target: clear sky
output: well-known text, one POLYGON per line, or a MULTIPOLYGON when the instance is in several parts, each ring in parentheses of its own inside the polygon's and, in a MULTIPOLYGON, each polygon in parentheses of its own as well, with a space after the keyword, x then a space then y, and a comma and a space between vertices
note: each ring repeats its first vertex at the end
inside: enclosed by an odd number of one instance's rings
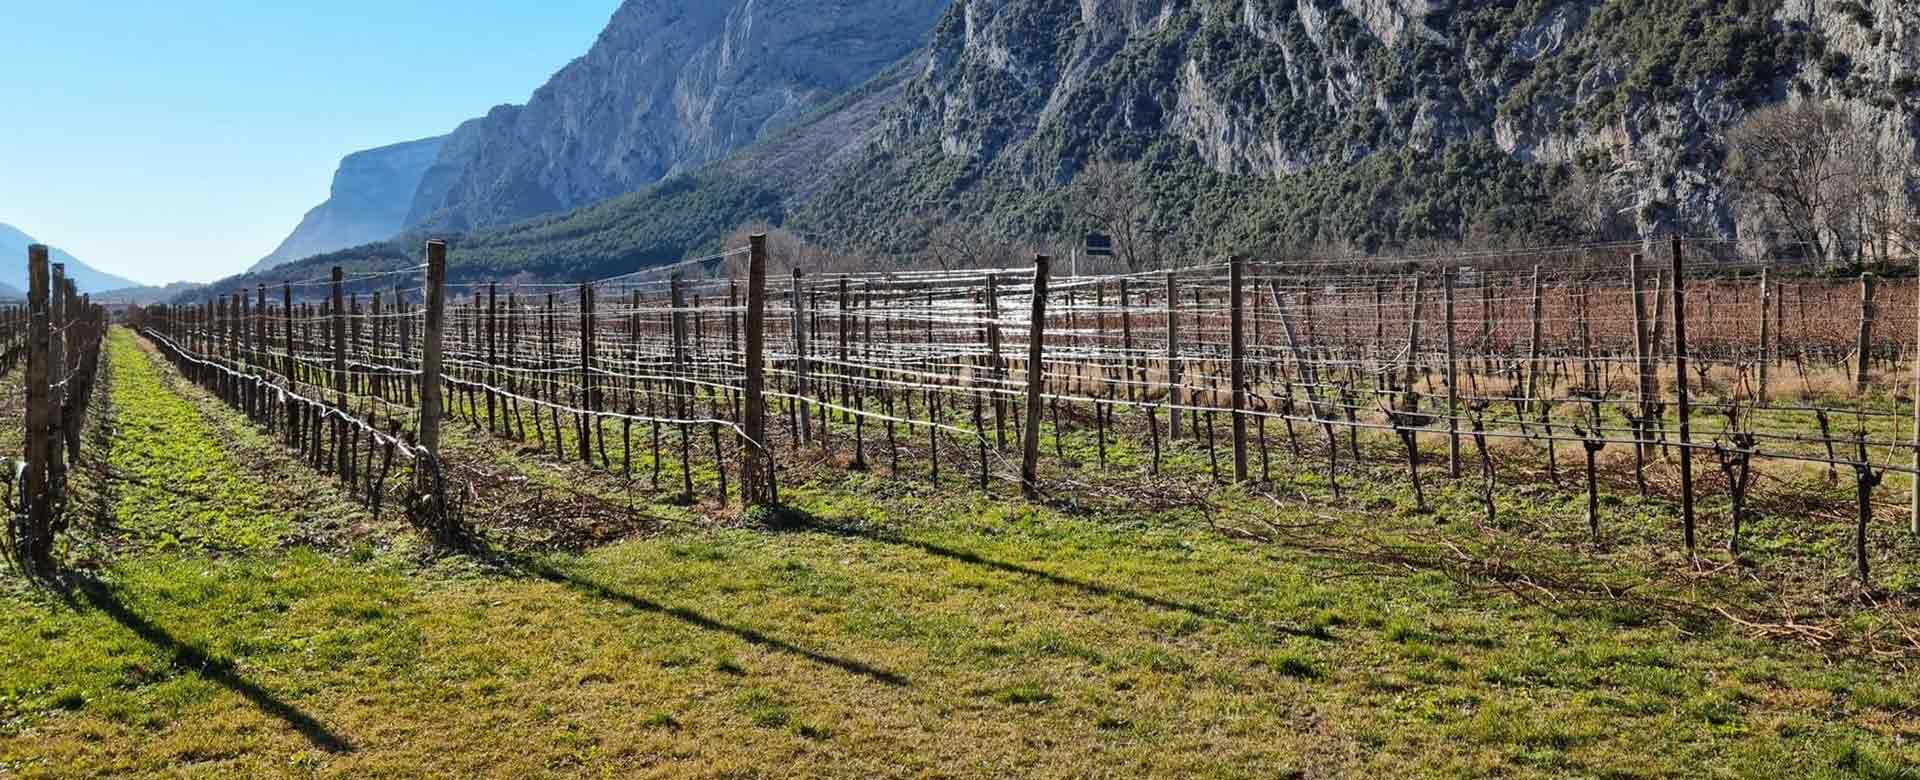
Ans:
POLYGON ((353 151, 440 134, 500 103, 519 103, 567 61, 586 52, 619 0, 329 0, 323 3, 264 0, 57 0, 49 2, 4 0, 0 28, 0 219, 101 269, 143 282, 207 281, 246 269, 289 233, 307 209, 324 201, 337 160, 353 151))

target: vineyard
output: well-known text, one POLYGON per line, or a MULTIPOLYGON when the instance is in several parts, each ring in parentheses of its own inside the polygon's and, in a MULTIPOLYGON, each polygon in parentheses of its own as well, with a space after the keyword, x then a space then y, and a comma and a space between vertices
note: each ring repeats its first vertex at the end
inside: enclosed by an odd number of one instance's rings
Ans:
POLYGON ((1907 777, 1920 731, 1920 693, 1904 674, 1920 651, 1915 621, 1920 289, 1913 278, 1839 277, 1744 261, 1714 240, 1401 258, 1229 259, 1152 273, 1077 275, 1044 256, 1025 267, 826 273, 771 252, 758 236, 747 247, 586 284, 448 283, 449 246, 431 241, 418 268, 326 277, 126 311, 114 328, 96 306, 40 287, 6 317, 5 424, 26 434, 9 549, 45 590, 0 578, 0 777, 168 776, 187 766, 214 776, 1090 776, 1352 776, 1676 777, 1706 765, 1739 777, 1907 777))
MULTIPOLYGON (((1674 540, 1691 553, 1701 544, 1699 516, 1709 502, 1726 515, 1720 544, 1738 553, 1746 511, 1795 467, 1854 484, 1853 564, 1861 584, 1871 583, 1871 544, 1910 544, 1920 532, 1920 491, 1911 492, 1910 535, 1898 535, 1889 509, 1920 463, 1913 404, 1916 292, 1912 279, 1770 278, 1767 269, 1727 259, 1719 244, 1674 242, 1657 262, 1621 246, 1415 259, 1387 263, 1230 261, 1153 274, 1054 278, 1045 257, 1031 268, 809 276, 803 268, 765 278, 770 259, 746 249, 580 285, 420 284, 422 268, 224 295, 203 305, 146 311, 141 328, 187 374, 276 430, 318 468, 353 486, 375 510, 425 499, 445 503, 450 462, 423 476, 416 455, 433 451, 441 415, 695 502, 776 505, 783 457, 806 450, 831 453, 850 469, 1055 498, 1071 497, 1079 466, 1157 476, 1175 448, 1202 453, 1210 481, 1273 483, 1276 459, 1312 465, 1336 502, 1347 474, 1380 459, 1403 464, 1415 511, 1427 512, 1426 488, 1439 478, 1477 485, 1485 522, 1498 523, 1497 483, 1535 475, 1584 494, 1590 535, 1604 539, 1602 460, 1629 461, 1636 495, 1670 494, 1683 518, 1674 540), (1076 436, 1093 439, 1092 464, 1065 452, 1076 436), (725 274, 752 265, 755 282, 725 274)), ((453 509, 435 504, 440 541, 457 540, 453 509)))

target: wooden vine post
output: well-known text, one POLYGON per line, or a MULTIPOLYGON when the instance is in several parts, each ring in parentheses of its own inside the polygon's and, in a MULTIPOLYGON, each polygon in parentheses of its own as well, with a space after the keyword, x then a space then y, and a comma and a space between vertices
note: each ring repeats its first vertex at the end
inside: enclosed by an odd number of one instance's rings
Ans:
POLYGON ((1234 256, 1229 261, 1230 329, 1230 372, 1235 482, 1245 482, 1248 478, 1246 407, 1247 403, 1244 310, 1244 257, 1234 256))
POLYGON ((488 385, 487 396, 487 410, 489 433, 495 432, 496 399, 496 389, 500 384, 499 374, 498 335, 499 303, 497 283, 489 283, 487 291, 485 330, 487 370, 485 377, 488 385))
POLYGON ((1007 410, 1004 393, 1007 376, 1007 365, 1002 352, 1001 330, 999 325, 998 284, 998 274, 990 273, 986 275, 985 304, 987 309, 986 344, 989 354, 989 370, 993 385, 992 394, 996 450, 1006 451, 1006 435, 1005 418, 1007 410))
POLYGON ((27 512, 26 526, 17 531, 15 540, 22 563, 30 576, 45 576, 53 570, 53 508, 49 500, 48 465, 52 435, 49 354, 51 331, 49 304, 49 249, 43 245, 29 246, 29 324, 26 379, 27 410, 25 447, 27 464, 23 498, 27 512))
POLYGON ((47 404, 49 447, 46 463, 47 475, 47 491, 43 500, 49 507, 49 515, 56 524, 64 506, 66 475, 65 430, 64 409, 67 402, 66 393, 71 364, 66 348, 69 333, 70 317, 67 305, 67 284, 63 262, 51 265, 51 282, 49 305, 51 329, 47 364, 49 368, 49 394, 47 404))
POLYGON ((688 365, 686 304, 683 276, 677 272, 671 278, 669 286, 671 311, 670 320, 670 336, 672 373, 676 378, 672 394, 677 405, 674 415, 682 419, 678 425, 681 447, 681 469, 683 481, 682 499, 691 502, 694 496, 690 465, 691 431, 686 420, 692 417, 691 410, 692 384, 686 380, 688 365))
POLYGON ((1046 302, 1049 277, 1050 257, 1040 254, 1035 260, 1027 369, 1026 407, 1028 411, 1024 418, 1022 466, 1022 491, 1028 499, 1038 499, 1037 470, 1041 416, 1039 412, 1045 381, 1044 356, 1046 302))
MULTIPOLYGON (((1541 369, 1540 362, 1543 322, 1543 298, 1542 294, 1540 266, 1535 264, 1532 275, 1531 312, 1531 323, 1525 392, 1526 401, 1530 404, 1538 403, 1540 391, 1539 374, 1541 369)), ((1548 447, 1552 448, 1552 443, 1548 441, 1548 447)))
POLYGON ((1757 403, 1764 407, 1769 401, 1770 364, 1773 358, 1770 339, 1771 333, 1769 312, 1772 305, 1773 292, 1771 288, 1769 276, 1770 268, 1763 266, 1759 282, 1760 312, 1760 353, 1758 369, 1757 403))
POLYGON ((767 260, 767 237, 764 233, 750 236, 744 367, 745 419, 744 423, 747 446, 742 448, 741 478, 744 506, 778 505, 777 479, 772 450, 766 427, 765 374, 765 319, 767 260))
POLYGON ((1447 396, 1447 422, 1449 437, 1449 477, 1457 479, 1460 475, 1461 444, 1458 425, 1459 400, 1457 387, 1458 376, 1456 342, 1455 291, 1457 268, 1449 266, 1444 272, 1444 304, 1447 396))
MULTIPOLYGON (((344 306, 344 276, 342 267, 334 266, 332 270, 331 305, 332 365, 336 408, 344 410, 348 407, 348 376, 345 357, 347 318, 344 306)), ((348 451, 344 444, 346 432, 344 421, 336 417, 333 426, 333 444, 337 454, 335 468, 337 474, 346 475, 348 451)))
POLYGON ((1168 272, 1165 278, 1167 310, 1167 382, 1169 410, 1169 441, 1179 441, 1181 434, 1182 385, 1183 381, 1180 355, 1177 277, 1173 272, 1168 272))
MULTIPOLYGON (((1652 454, 1652 432, 1656 423, 1652 414, 1656 391, 1654 385, 1656 380, 1652 366, 1653 338, 1647 322, 1646 294, 1641 253, 1632 253, 1629 258, 1629 267, 1634 325, 1634 345, 1636 362, 1637 400, 1636 424, 1632 426, 1637 440, 1634 445, 1637 467, 1642 465, 1652 454)), ((1642 497, 1648 492, 1642 468, 1636 468, 1636 477, 1642 497)))
POLYGON ((1877 316, 1875 301, 1875 276, 1869 271, 1860 276, 1860 298, 1856 356, 1855 394, 1864 394, 1867 388, 1869 366, 1871 362, 1871 353, 1874 322, 1877 316))
MULTIPOLYGON (((1912 449, 1912 465, 1914 473, 1910 497, 1910 533, 1920 537, 1920 353, 1916 353, 1914 360, 1914 385, 1912 449)), ((1916 337, 1920 340, 1920 300, 1916 300, 1916 337)), ((1920 283, 1915 283, 1916 296, 1920 298, 1920 283)))
POLYGON ((1691 404, 1688 385, 1688 351, 1685 326, 1685 307, 1684 262, 1681 239, 1676 235, 1671 241, 1674 356, 1677 406, 1679 418, 1678 428, 1682 497, 1682 521, 1685 547, 1690 558, 1694 553, 1696 546, 1690 420, 1691 404))
POLYGON ((444 286, 446 258, 446 243, 431 240, 427 243, 426 304, 420 386, 419 445, 429 462, 438 462, 442 408, 442 360, 445 299, 444 286))
POLYGON ((806 401, 809 390, 808 321, 803 271, 796 267, 792 270, 791 305, 793 312, 792 329, 795 359, 793 404, 797 405, 797 413, 799 425, 796 446, 805 446, 811 442, 811 425, 806 401))

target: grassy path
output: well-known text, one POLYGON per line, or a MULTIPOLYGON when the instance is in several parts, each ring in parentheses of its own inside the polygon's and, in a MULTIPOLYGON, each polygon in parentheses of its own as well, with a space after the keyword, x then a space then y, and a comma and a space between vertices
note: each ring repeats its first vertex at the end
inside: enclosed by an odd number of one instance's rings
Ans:
POLYGON ((180 394, 169 379, 172 370, 136 342, 129 332, 116 329, 109 340, 109 365, 115 432, 106 460, 115 485, 113 506, 117 525, 143 545, 163 550, 192 549, 259 553, 276 546, 290 526, 274 512, 262 483, 250 477, 194 404, 180 394))
POLYGON ((114 390, 123 433, 112 454, 134 474, 196 465, 209 486, 201 499, 147 517, 142 536, 179 540, 122 555, 71 596, 0 593, 0 778, 79 777, 1302 777, 1910 778, 1920 755, 1920 683, 1885 666, 1824 657, 1638 605, 1486 592, 1433 572, 1308 545, 1246 544, 1173 516, 1082 516, 967 497, 894 495, 824 484, 792 490, 816 519, 798 531, 681 531, 592 550, 485 565, 459 559, 424 565, 400 551, 273 543, 213 545, 246 556, 195 549, 195 539, 288 540, 287 495, 249 479, 244 445, 165 380, 166 370, 121 333, 114 338, 114 390), (218 535, 184 528, 213 516, 218 535))

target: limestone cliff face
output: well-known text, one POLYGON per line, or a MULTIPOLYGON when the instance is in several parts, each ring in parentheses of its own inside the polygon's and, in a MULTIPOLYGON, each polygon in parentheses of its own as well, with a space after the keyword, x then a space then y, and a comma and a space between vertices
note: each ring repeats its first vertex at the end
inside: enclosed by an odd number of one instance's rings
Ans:
POLYGON ((406 226, 455 231, 506 223, 619 195, 722 157, 807 114, 915 50, 949 0, 630 0, 622 5, 589 52, 561 70, 523 106, 504 106, 455 130, 415 194, 406 217, 406 226))
MULTIPOLYGON (((1271 180, 1333 174, 1382 155, 1441 161, 1462 150, 1503 156, 1518 169, 1584 167, 1627 232, 1730 232, 1737 221, 1718 172, 1725 159, 1724 132, 1758 106, 1810 96, 1836 97, 1909 150, 1920 133, 1920 7, 1909 0, 1550 0, 1516 3, 1471 3, 1452 0, 962 0, 934 30, 924 71, 893 116, 888 154, 917 145, 933 148, 971 182, 1001 182, 1003 190, 1040 191, 1066 183, 1089 158, 1103 156, 1167 158, 1169 146, 1220 175, 1271 180)), ((1397 204, 1383 201, 1367 210, 1373 217, 1397 204)))
POLYGON ((445 137, 437 137, 354 153, 343 159, 334 176, 329 199, 308 212, 292 233, 269 255, 257 262, 251 270, 262 270, 306 257, 386 239, 400 230, 422 176, 439 155, 445 137))

